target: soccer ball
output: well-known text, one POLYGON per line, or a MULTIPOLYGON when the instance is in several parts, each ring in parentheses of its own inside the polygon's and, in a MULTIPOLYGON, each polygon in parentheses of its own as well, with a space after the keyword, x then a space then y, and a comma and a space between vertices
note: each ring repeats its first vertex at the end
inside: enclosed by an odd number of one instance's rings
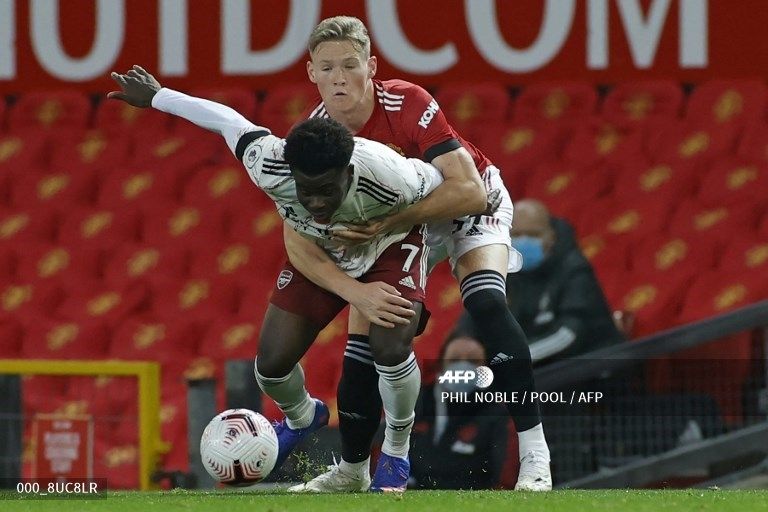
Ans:
POLYGON ((252 485, 267 477, 274 468, 278 453, 278 441, 274 428, 264 416, 248 409, 231 409, 223 412, 212 419, 203 432, 200 444, 201 457, 206 470, 216 481, 229 485, 238 486, 252 485))

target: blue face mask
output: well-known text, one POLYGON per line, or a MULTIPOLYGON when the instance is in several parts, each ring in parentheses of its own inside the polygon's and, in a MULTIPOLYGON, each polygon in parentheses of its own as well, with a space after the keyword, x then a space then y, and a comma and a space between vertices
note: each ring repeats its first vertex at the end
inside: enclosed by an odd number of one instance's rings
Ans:
POLYGON ((543 245, 543 241, 541 238, 526 236, 512 237, 512 246, 521 254, 523 259, 522 270, 524 271, 536 269, 541 265, 545 257, 543 245))

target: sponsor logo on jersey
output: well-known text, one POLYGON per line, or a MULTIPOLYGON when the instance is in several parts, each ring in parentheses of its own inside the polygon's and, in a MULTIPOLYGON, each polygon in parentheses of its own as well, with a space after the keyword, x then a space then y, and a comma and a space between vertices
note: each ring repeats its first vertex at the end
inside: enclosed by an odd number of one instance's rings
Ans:
POLYGON ((412 289, 416 289, 416 287, 414 281, 411 276, 407 276, 405 277, 399 281, 399 284, 412 289))
POLYGON ((418 125, 425 129, 426 129, 431 122, 435 115, 439 109, 439 106, 435 100, 433 99, 429 104, 419 120, 418 125))
POLYGON ((293 276, 292 272, 288 270, 283 270, 280 274, 277 281, 277 288, 281 290, 285 288, 291 281, 293 276))

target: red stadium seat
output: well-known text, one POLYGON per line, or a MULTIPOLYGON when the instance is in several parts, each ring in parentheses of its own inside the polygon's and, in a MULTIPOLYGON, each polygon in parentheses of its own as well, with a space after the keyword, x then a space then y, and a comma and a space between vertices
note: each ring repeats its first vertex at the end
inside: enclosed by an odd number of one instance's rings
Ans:
POLYGON ((645 81, 636 81, 619 84, 610 91, 603 102, 601 110, 604 118, 612 122, 619 123, 627 122, 636 123, 666 119, 677 119, 681 114, 683 103, 683 93, 678 83, 670 80, 649 80, 645 81))
POLYGON ((47 158, 48 153, 47 148, 49 140, 49 134, 38 129, 34 130, 29 129, 22 131, 0 135, 0 174, 22 169, 44 167, 48 165, 47 158))
POLYGON ((133 165, 147 167, 172 165, 180 169, 189 169, 215 161, 226 148, 223 138, 205 130, 199 128, 195 130, 183 130, 169 134, 158 130, 136 131, 133 135, 134 152, 133 165))
POLYGON ((702 180, 697 196, 699 203, 711 206, 725 204, 733 204, 743 202, 755 202, 765 198, 765 192, 768 188, 768 163, 762 164, 754 163, 740 159, 730 157, 721 159, 714 163, 702 180))
POLYGON ((180 201, 180 189, 183 181, 189 173, 167 164, 163 165, 130 166, 121 167, 99 175, 99 185, 97 195, 97 203, 104 207, 121 207, 134 205, 145 207, 152 204, 164 204, 180 201))
POLYGON ((262 105, 260 121, 256 124, 264 126, 280 137, 285 137, 293 125, 299 121, 312 104, 318 99, 319 95, 316 88, 313 84, 297 83, 276 86, 269 90, 262 105))
POLYGON ((230 208, 252 208, 255 203, 262 203, 265 194, 252 184, 247 174, 242 167, 233 160, 231 164, 203 168, 198 170, 184 186, 183 200, 187 204, 203 207, 209 207, 213 205, 226 205, 230 208))
POLYGON ((236 243, 242 243, 253 248, 259 248, 258 252, 253 255, 255 263, 261 267, 263 272, 269 274, 277 274, 286 258, 286 253, 283 238, 283 224, 273 205, 267 205, 267 209, 258 210, 250 209, 245 211, 231 212, 230 240, 236 243))
POLYGON ((67 90, 62 91, 30 92, 21 95, 10 111, 8 122, 10 130, 22 130, 30 128, 39 128, 55 130, 85 129, 90 121, 91 105, 89 100, 83 93, 67 90))
POLYGON ((721 126, 727 124, 743 125, 748 122, 763 118, 766 106, 766 93, 765 86, 761 81, 737 80, 712 80, 702 84, 695 88, 688 102, 687 119, 712 126, 721 126))
POLYGON ((22 378, 22 405, 24 410, 25 416, 30 416, 35 413, 52 412, 58 408, 67 401, 67 395, 69 378, 65 376, 25 375, 22 378))
POLYGON ((672 203, 688 198, 692 195, 696 184, 696 167, 689 162, 674 161, 652 164, 643 159, 634 159, 616 166, 612 192, 610 196, 625 201, 635 199, 649 201, 656 201, 672 203))
POLYGON ((10 209, 0 209, 0 246, 9 246, 18 247, 31 242, 52 241, 57 237, 58 219, 53 211, 47 210, 10 209))
POLYGON ((435 98, 451 124, 466 138, 474 140, 478 133, 484 131, 488 123, 501 122, 506 121, 510 108, 510 96, 506 88, 497 83, 449 83, 441 85, 436 93, 435 98))
POLYGON ((687 235, 695 237, 710 237, 720 241, 726 241, 730 239, 733 233, 745 230, 755 230, 764 206, 761 201, 752 203, 748 202, 735 205, 706 206, 694 201, 689 200, 682 203, 668 222, 668 229, 671 234, 687 235))
POLYGON ((86 403, 90 412, 96 416, 98 421, 106 416, 111 417, 115 420, 121 422, 127 420, 126 415, 135 420, 138 409, 138 379, 131 376, 125 377, 101 375, 103 376, 89 377, 72 376, 68 378, 67 399, 86 403))
POLYGON ((662 232, 667 224, 669 215, 672 205, 661 202, 650 203, 642 200, 626 201, 618 201, 612 198, 607 198, 596 202, 578 218, 577 231, 582 236, 597 234, 602 234, 614 237, 625 237, 629 239, 638 239, 644 236, 662 232))
POLYGON ((570 123, 576 123, 591 116, 596 112, 597 94, 593 86, 587 83, 579 82, 548 82, 546 83, 535 83, 525 87, 515 101, 514 114, 514 119, 519 122, 526 123, 548 123, 554 121, 562 121, 570 123))
POLYGON ((643 150, 644 132, 640 127, 627 126, 611 123, 598 119, 594 119, 589 122, 581 123, 575 131, 564 150, 563 159, 585 165, 594 165, 601 162, 625 161, 638 159, 642 157, 643 150))
POLYGON ((223 239, 226 232, 226 216, 223 210, 212 209, 207 211, 200 208, 189 206, 163 205, 153 205, 142 211, 143 224, 142 229, 142 239, 144 243, 162 248, 172 246, 177 248, 182 247, 188 247, 207 246, 223 239))
POLYGON ((24 335, 23 326, 17 321, 12 319, 8 319, 4 321, 0 321, 0 359, 14 359, 19 358, 22 354, 22 340, 24 335))
POLYGON ((648 273, 642 272, 627 275, 611 290, 607 290, 610 302, 613 307, 634 314, 634 328, 631 334, 633 338, 645 336, 672 327, 676 324, 682 299, 693 276, 691 272, 686 272, 669 274, 665 273, 648 273))
POLYGON ((665 123, 657 125, 650 129, 646 152, 653 162, 666 162, 680 160, 694 163, 709 162, 720 156, 732 154, 735 150, 735 140, 736 132, 732 125, 712 126, 691 122, 681 122, 677 123, 665 123))
POLYGON ((104 439, 97 436, 94 446, 94 462, 93 467, 94 474, 102 475, 107 481, 107 486, 111 489, 136 489, 139 485, 139 455, 138 444, 134 442, 115 444, 114 440, 104 439))
POLYGON ((134 210, 128 209, 124 210, 116 209, 82 208, 68 212, 64 217, 59 232, 59 241, 64 244, 106 249, 113 248, 123 243, 136 241, 139 227, 139 214, 134 210))
POLYGON ((632 252, 632 268, 634 273, 684 273, 692 271, 705 272, 715 268, 719 253, 719 248, 715 241, 709 238, 666 235, 654 236, 639 241, 632 252))
POLYGON ((264 255, 264 247, 256 244, 232 243, 232 244, 208 246, 208 247, 201 246, 191 254, 190 275, 196 277, 217 279, 222 278, 233 278, 247 281, 252 275, 271 270, 275 266, 270 255, 264 255))
POLYGON ((33 282, 53 280, 68 282, 83 280, 95 280, 100 278, 101 260, 102 255, 100 251, 94 248, 61 245, 41 242, 27 244, 22 247, 18 247, 16 257, 17 265, 16 276, 23 282, 33 282))
POLYGON ((768 126, 763 122, 753 122, 745 127, 737 148, 737 156, 743 158, 748 161, 758 164, 768 164, 768 126))
POLYGON ((759 271, 768 274, 768 237, 762 237, 750 231, 735 236, 729 241, 727 246, 720 261, 719 268, 722 272, 733 273, 742 272, 748 274, 759 271))
POLYGON ((148 303, 148 288, 144 284, 138 283, 123 287, 110 287, 96 283, 81 282, 77 288, 73 282, 68 289, 69 295, 57 309, 55 313, 57 317, 79 320, 93 320, 101 322, 113 328, 126 318, 132 315, 146 310, 148 303))
POLYGON ((234 282, 223 280, 214 281, 205 279, 190 278, 183 280, 169 280, 165 283, 153 283, 151 312, 158 318, 170 321, 180 318, 194 319, 198 323, 206 325, 219 316, 229 314, 234 314, 238 306, 238 290, 234 282))
POLYGON ((511 191, 519 198, 522 193, 522 182, 518 182, 516 177, 531 173, 534 167, 550 160, 561 152, 564 135, 561 127, 555 123, 540 125, 512 123, 506 122, 498 122, 485 125, 483 131, 476 136, 475 141, 477 145, 492 161, 501 171, 504 179, 511 191))
POLYGON ((10 202, 18 208, 31 209, 52 209, 61 208, 68 209, 75 205, 87 205, 92 203, 95 198, 95 178, 94 171, 87 169, 46 171, 27 168, 19 172, 12 178, 13 184, 10 196, 10 202))
POLYGON ((53 312, 65 298, 64 289, 56 283, 37 283, 17 281, 3 283, 0 287, 0 321, 7 321, 12 320, 25 322, 30 318, 41 316, 51 316, 53 312))
POLYGON ((131 142, 129 137, 108 136, 107 132, 100 130, 91 130, 80 133, 74 132, 66 134, 54 143, 50 169, 57 171, 69 171, 73 174, 86 170, 109 171, 113 168, 124 164, 130 158, 131 142))
POLYGON ((40 317, 27 324, 23 346, 23 355, 28 358, 53 359, 98 359, 106 357, 109 340, 108 330, 105 323, 98 320, 84 318, 80 319, 62 320, 40 317))
POLYGON ((589 261, 604 290, 611 289, 616 282, 624 279, 630 268, 629 248, 630 244, 628 240, 619 238, 592 234, 579 239, 579 244, 583 254, 589 261))
POLYGON ((222 361, 237 359, 251 359, 255 356, 258 344, 259 332, 257 322, 251 317, 232 315, 220 317, 214 320, 202 339, 198 353, 203 356, 222 361))
POLYGON ((17 270, 16 269, 17 263, 16 252, 10 244, 2 244, 0 247, 0 282, 9 282, 15 278, 17 270))
POLYGON ((148 360, 169 363, 176 361, 188 362, 196 355, 201 333, 191 321, 178 318, 163 319, 152 315, 143 315, 129 318, 122 322, 115 330, 109 352, 110 357, 119 359, 134 360, 148 360))
POLYGON ((99 103, 96 113, 95 127, 112 135, 123 137, 140 130, 146 130, 149 126, 154 131, 169 131, 171 121, 173 117, 160 111, 150 108, 139 108, 133 107, 122 101, 109 100, 105 99, 99 103))
POLYGON ((607 187, 607 182, 604 171, 598 168, 590 168, 583 165, 559 161, 553 161, 536 167, 526 185, 526 197, 538 199, 545 203, 554 215, 571 218, 578 212, 583 211, 583 207, 593 202, 604 193, 607 187))
POLYGON ((168 279, 182 279, 188 275, 188 252, 180 248, 173 248, 169 247, 163 250, 151 245, 139 244, 124 244, 117 248, 108 258, 104 267, 104 282, 110 286, 121 287, 138 280, 142 280, 152 284, 168 279))

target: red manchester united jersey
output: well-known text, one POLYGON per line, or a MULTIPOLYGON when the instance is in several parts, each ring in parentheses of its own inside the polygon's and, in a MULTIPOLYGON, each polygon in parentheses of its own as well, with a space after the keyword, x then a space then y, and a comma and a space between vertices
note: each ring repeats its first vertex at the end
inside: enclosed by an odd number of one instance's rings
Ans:
MULTIPOLYGON (((478 170, 482 173, 491 162, 475 147, 459 135, 447 121, 435 99, 425 90, 419 86, 406 81, 394 79, 384 81, 374 80, 376 101, 372 115, 362 129, 354 135, 386 144, 406 157, 419 158, 429 162, 441 155, 462 146, 470 153, 478 170)), ((329 117, 323 102, 319 101, 308 110, 306 117, 329 117)))

